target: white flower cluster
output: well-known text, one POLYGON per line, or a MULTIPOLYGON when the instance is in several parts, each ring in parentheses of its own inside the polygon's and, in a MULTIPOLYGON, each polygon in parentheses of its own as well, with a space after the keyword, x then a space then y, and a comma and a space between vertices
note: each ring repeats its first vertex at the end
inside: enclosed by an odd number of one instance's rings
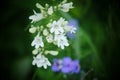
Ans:
POLYGON ((51 65, 48 59, 44 55, 44 54, 48 55, 46 54, 57 55, 58 53, 58 51, 52 50, 46 50, 45 48, 47 43, 48 44, 52 44, 56 46, 59 46, 57 47, 63 49, 66 47, 64 46, 69 46, 68 40, 66 34, 68 32, 75 33, 76 28, 71 27, 73 26, 68 26, 68 21, 67 21, 62 17, 61 17, 58 19, 53 19, 55 18, 47 19, 52 16, 53 18, 53 14, 55 15, 54 11, 60 10, 64 12, 68 12, 71 8, 73 8, 72 4, 73 4, 72 2, 68 3, 67 4, 67 0, 65 0, 62 2, 57 6, 49 6, 48 4, 44 5, 46 6, 44 7, 38 3, 36 5, 37 8, 40 9, 40 13, 38 13, 34 10, 33 9, 34 14, 29 17, 30 20, 32 20, 31 23, 31 27, 29 28, 29 32, 33 34, 37 34, 31 44, 31 46, 34 46, 35 48, 32 52, 32 53, 37 56, 32 58, 34 58, 34 59, 32 63, 33 65, 37 65, 37 67, 42 67, 42 65, 45 69, 48 68, 46 67, 51 65), (36 23, 42 22, 43 19, 50 21, 45 24, 37 24, 36 26, 36 23))

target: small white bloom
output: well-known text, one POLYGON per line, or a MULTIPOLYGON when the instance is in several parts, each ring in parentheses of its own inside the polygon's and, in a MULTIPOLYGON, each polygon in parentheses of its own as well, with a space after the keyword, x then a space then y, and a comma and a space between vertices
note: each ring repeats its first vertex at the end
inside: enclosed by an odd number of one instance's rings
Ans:
POLYGON ((62 11, 64 12, 68 12, 69 10, 70 9, 74 7, 72 5, 74 4, 71 2, 69 3, 62 4, 61 6, 60 6, 62 11))
POLYGON ((42 40, 42 36, 39 36, 39 33, 34 39, 31 45, 31 46, 35 46, 36 49, 40 47, 44 47, 44 44, 42 40))
POLYGON ((52 43, 53 41, 53 36, 54 35, 51 34, 47 35, 46 39, 48 43, 52 43))
POLYGON ((48 8, 48 14, 51 15, 52 15, 53 11, 53 7, 51 6, 52 7, 48 8))
POLYGON ((36 13, 33 9, 34 15, 32 15, 28 18, 32 20, 32 22, 30 23, 36 22, 44 18, 44 15, 41 13, 36 13))
POLYGON ((49 34, 48 30, 46 29, 43 30, 43 35, 46 36, 49 34))
POLYGON ((58 21, 58 23, 61 27, 65 21, 65 19, 61 17, 58 21))
POLYGON ((53 20, 52 27, 50 30, 51 33, 60 34, 64 32, 63 28, 61 26, 59 20, 58 22, 54 21, 53 20))
POLYGON ((58 55, 58 51, 51 51, 53 50, 49 51, 47 50, 46 49, 45 54, 50 54, 55 56, 58 55))
POLYGON ((68 23, 68 21, 65 21, 65 19, 61 17, 58 21, 58 24, 62 27, 64 28, 68 23))
POLYGON ((65 34, 61 34, 59 35, 55 35, 55 41, 57 41, 58 48, 59 47, 62 49, 64 49, 64 46, 69 46, 68 40, 67 40, 66 36, 63 35, 65 34))
POLYGON ((34 59, 32 63, 32 65, 37 65, 37 67, 42 67, 43 66, 46 70, 47 66, 51 66, 51 64, 45 56, 40 53, 35 57, 33 57, 34 59))
POLYGON ((66 32, 76 33, 76 29, 77 30, 75 27, 71 26, 65 26, 64 29, 66 32))
POLYGON ((30 28, 29 29, 30 34, 31 33, 35 33, 37 29, 36 27, 32 27, 30 28))
POLYGON ((76 33, 76 30, 78 30, 74 27, 70 26, 68 27, 72 27, 71 28, 70 32, 72 33, 76 33))

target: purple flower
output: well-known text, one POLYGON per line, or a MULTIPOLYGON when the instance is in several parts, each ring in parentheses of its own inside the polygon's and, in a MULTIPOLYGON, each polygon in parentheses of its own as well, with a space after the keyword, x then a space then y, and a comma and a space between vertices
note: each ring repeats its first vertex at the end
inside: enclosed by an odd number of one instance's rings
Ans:
MULTIPOLYGON (((78 20, 76 19, 72 19, 68 21, 68 26, 71 26, 76 28, 77 29, 78 29, 78 20)), ((73 39, 75 36, 75 34, 70 32, 67 32, 67 36, 71 39, 73 39)), ((78 30, 76 30, 76 31, 77 31, 78 30)))
POLYGON ((72 73, 79 73, 80 72, 80 68, 79 61, 77 60, 73 60, 75 61, 72 61, 71 65, 72 69, 72 73))
POLYGON ((52 71, 57 72, 61 71, 61 72, 65 74, 72 73, 76 73, 76 74, 80 72, 80 69, 79 60, 73 60, 69 57, 65 57, 61 60, 62 59, 58 60, 60 59, 54 59, 53 62, 54 62, 52 66, 52 71), (62 61, 62 62, 61 63, 61 61, 62 61))
POLYGON ((71 72, 71 62, 72 62, 71 58, 67 57, 64 57, 62 61, 62 70, 61 68, 62 73, 65 73, 66 74, 71 72))
POLYGON ((53 59, 53 63, 54 62, 52 66, 52 71, 57 72, 60 70, 60 64, 58 59, 53 59))

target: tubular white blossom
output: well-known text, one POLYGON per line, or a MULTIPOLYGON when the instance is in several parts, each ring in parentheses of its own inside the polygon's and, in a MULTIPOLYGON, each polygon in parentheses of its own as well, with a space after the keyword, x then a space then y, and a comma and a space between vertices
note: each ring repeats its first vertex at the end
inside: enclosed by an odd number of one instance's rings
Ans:
POLYGON ((69 10, 70 9, 74 7, 72 5, 74 4, 71 2, 69 3, 62 4, 61 6, 60 6, 62 11, 64 12, 68 12, 69 10))
POLYGON ((75 27, 71 26, 68 26, 68 25, 64 27, 64 30, 67 32, 76 33, 76 29, 77 30, 75 27))
POLYGON ((58 55, 58 51, 53 51, 56 49, 52 50, 53 49, 49 50, 49 45, 48 47, 47 48, 47 43, 48 45, 51 43, 52 44, 55 46, 56 46, 61 49, 63 49, 67 46, 69 46, 68 40, 66 34, 67 36, 67 32, 75 33, 76 28, 72 26, 69 26, 68 23, 67 19, 66 21, 64 17, 60 17, 58 16, 57 18, 55 18, 49 17, 52 15, 53 17, 57 16, 56 13, 56 11, 60 10, 64 12, 68 12, 72 7, 73 9, 73 3, 71 2, 67 3, 67 0, 63 0, 61 3, 55 6, 52 6, 48 4, 45 4, 45 6, 40 5, 42 4, 36 3, 36 7, 38 8, 40 12, 38 13, 36 13, 33 9, 34 14, 30 16, 29 17, 30 21, 31 19, 31 27, 29 28, 29 32, 32 33, 36 33, 34 34, 38 33, 34 38, 34 39, 31 44, 31 46, 35 47, 36 48, 32 51, 33 55, 37 55, 33 57, 32 65, 35 65, 40 68, 40 67, 44 67, 42 68, 47 69, 48 66, 51 66, 51 64, 48 59, 48 58, 44 56, 45 55, 50 54, 54 56, 58 55), (56 19, 58 18, 58 17, 59 17, 59 18, 60 19, 56 19), (45 20, 42 20, 43 19, 45 20), (44 51, 44 54, 43 53, 44 51))
POLYGON ((36 49, 40 47, 44 47, 44 44, 42 40, 42 36, 39 36, 39 33, 34 39, 31 45, 31 46, 35 46, 36 49))
POLYGON ((59 35, 55 35, 55 36, 54 40, 57 41, 58 48, 59 47, 62 49, 64 49, 64 46, 69 46, 68 40, 67 40, 66 36, 63 35, 65 34, 61 34, 59 35))
POLYGON ((45 56, 40 53, 35 57, 33 57, 34 59, 32 63, 32 65, 37 65, 37 67, 42 67, 43 66, 46 70, 47 66, 51 66, 51 64, 45 56))
POLYGON ((44 18, 44 15, 41 13, 36 13, 33 9, 34 15, 32 15, 28 18, 32 20, 32 22, 30 23, 36 22, 44 18))
POLYGON ((59 21, 58 22, 54 21, 53 20, 52 27, 50 30, 51 33, 60 34, 64 32, 63 28, 61 27, 59 21))

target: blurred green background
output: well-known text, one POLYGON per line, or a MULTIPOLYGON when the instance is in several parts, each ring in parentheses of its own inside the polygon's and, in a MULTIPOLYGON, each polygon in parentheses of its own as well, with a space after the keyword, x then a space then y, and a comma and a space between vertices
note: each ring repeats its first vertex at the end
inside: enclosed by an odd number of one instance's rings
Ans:
MULTIPOLYGON (((71 10, 69 15, 73 18, 78 19, 80 27, 79 31, 77 32, 76 37, 73 41, 74 56, 74 60, 76 58, 80 59, 80 64, 82 69, 86 72, 90 70, 91 69, 93 69, 93 71, 89 73, 85 80, 116 80, 119 67, 119 54, 120 46, 119 48, 120 34, 120 18, 119 14, 120 14, 119 8, 120 8, 119 4, 116 0, 112 1, 108 0, 67 0, 69 1, 73 1, 75 9, 71 10)), ((52 4, 56 4, 51 0, 5 0, 1 2, 0 3, 1 8, 0 13, 1 14, 0 21, 1 26, 0 24, 1 30, 0 28, 1 37, 0 35, 1 65, 1 79, 6 80, 32 80, 34 76, 35 70, 36 72, 36 67, 31 64, 33 57, 32 53, 30 52, 34 49, 30 45, 33 39, 33 37, 26 29, 30 21, 28 18, 31 14, 33 14, 32 10, 35 9, 36 11, 35 4, 35 3, 39 2, 42 4, 47 3, 52 4)), ((57 75, 52 72, 51 73, 50 66, 47 71, 41 69, 40 68, 38 72, 40 74, 35 76, 40 78, 36 79, 37 80, 58 80, 54 75, 55 76, 57 75)), ((74 76, 76 77, 68 80, 80 80, 80 76, 74 76)), ((59 80, 64 80, 61 78, 59 80)), ((54 0, 54 2, 56 1, 58 0, 54 0)), ((64 56, 64 54, 61 55, 64 56)))

